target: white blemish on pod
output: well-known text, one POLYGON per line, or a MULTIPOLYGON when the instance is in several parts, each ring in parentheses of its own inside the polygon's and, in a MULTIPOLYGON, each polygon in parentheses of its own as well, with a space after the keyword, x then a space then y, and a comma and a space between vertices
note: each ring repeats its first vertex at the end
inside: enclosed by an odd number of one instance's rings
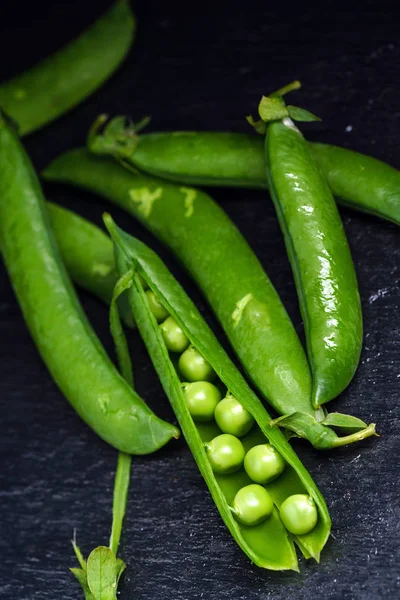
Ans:
POLYGON ((236 303, 236 307, 232 313, 232 319, 234 322, 234 327, 236 327, 240 321, 244 310, 248 303, 253 299, 253 294, 249 293, 236 303))
POLYGON ((161 198, 163 191, 161 187, 158 188, 152 192, 148 187, 143 187, 129 190, 129 195, 131 199, 134 203, 138 205, 138 210, 144 218, 148 218, 150 216, 152 209, 155 200, 161 198))

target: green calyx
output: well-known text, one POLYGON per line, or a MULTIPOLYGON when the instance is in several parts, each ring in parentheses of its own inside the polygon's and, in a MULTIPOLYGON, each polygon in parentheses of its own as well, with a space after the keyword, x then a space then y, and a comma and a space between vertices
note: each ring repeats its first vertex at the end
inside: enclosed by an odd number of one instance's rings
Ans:
POLYGON ((300 89, 301 85, 300 81, 295 81, 279 89, 268 96, 263 96, 259 104, 258 109, 260 120, 255 121, 251 115, 246 117, 249 123, 259 134, 266 134, 266 123, 288 119, 288 122, 295 121, 301 121, 306 122, 321 120, 316 116, 307 110, 291 105, 286 105, 283 96, 291 91, 300 89))
POLYGON ((90 151, 96 154, 102 154, 111 155, 121 159, 126 159, 130 157, 134 151, 138 142, 138 133, 148 125, 151 120, 149 116, 143 117, 138 123, 133 123, 128 117, 122 116, 117 116, 109 120, 108 115, 103 114, 98 116, 90 128, 87 139, 87 145, 90 151))
POLYGON ((295 436, 308 439, 316 449, 331 449, 355 443, 369 437, 378 435, 375 430, 375 424, 368 425, 359 419, 351 416, 338 413, 330 413, 322 422, 317 422, 315 418, 305 413, 294 413, 290 415, 284 415, 270 422, 271 427, 277 425, 282 428, 288 430, 295 436), (339 436, 331 427, 335 427, 348 435, 339 436))

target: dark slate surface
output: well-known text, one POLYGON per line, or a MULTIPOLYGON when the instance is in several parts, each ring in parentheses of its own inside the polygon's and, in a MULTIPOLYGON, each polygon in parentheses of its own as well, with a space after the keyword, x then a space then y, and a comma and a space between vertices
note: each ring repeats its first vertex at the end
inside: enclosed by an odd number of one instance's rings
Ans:
MULTIPOLYGON (((394 225, 342 210, 358 273, 365 321, 365 343, 360 366, 352 385, 331 407, 376 422, 382 437, 333 453, 318 453, 302 442, 295 446, 325 495, 332 514, 334 530, 319 565, 301 560, 301 575, 265 572, 254 567, 233 543, 214 506, 183 440, 154 456, 134 459, 131 494, 120 553, 129 566, 121 588, 120 600, 263 599, 382 599, 399 597, 399 442, 400 319, 399 310, 400 250, 398 229, 394 225)), ((398 13, 391 2, 364 2, 359 13, 328 0, 314 10, 306 4, 246 3, 208 6, 150 1, 137 3, 139 32, 136 45, 123 69, 99 93, 56 123, 25 141, 38 169, 61 151, 82 143, 92 118, 101 111, 154 115, 154 129, 247 129, 243 116, 255 108, 261 94, 299 77, 305 82, 300 103, 322 117, 322 125, 306 127, 310 136, 367 152, 400 167, 398 140, 400 126, 398 13)), ((0 397, 2 421, 0 491, 1 512, 0 559, 0 599, 5 600, 70 600, 83 597, 67 568, 75 563, 69 540, 75 527, 84 553, 107 541, 116 453, 95 437, 73 412, 50 379, 29 337, 4 270, 0 266, 0 397)), ((22 10, 19 2, 2 9, 0 47, 0 79, 26 67, 67 41, 106 7, 108 2, 31 3, 22 10)), ((274 282, 300 332, 301 326, 291 275, 271 203, 262 192, 216 190, 214 194, 248 238, 274 282)), ((131 337, 138 388, 161 416, 174 418, 138 339, 131 337)), ((70 189, 47 186, 47 195, 99 223, 106 203, 70 189)), ((81 295, 84 306, 107 348, 112 352, 105 308, 86 294, 81 295)), ((122 225, 149 243, 151 237, 117 209, 112 211, 122 225)), ((163 255, 209 318, 210 314, 197 292, 163 250, 163 255)))

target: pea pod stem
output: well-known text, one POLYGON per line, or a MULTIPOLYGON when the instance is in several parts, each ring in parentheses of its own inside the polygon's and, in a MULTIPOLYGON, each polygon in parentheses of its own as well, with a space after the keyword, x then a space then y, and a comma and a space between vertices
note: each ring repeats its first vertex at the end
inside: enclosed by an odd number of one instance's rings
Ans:
POLYGON ((91 155, 82 148, 67 153, 57 159, 45 170, 44 177, 50 180, 66 182, 99 194, 127 211, 160 239, 181 261, 200 287, 217 315, 233 347, 252 381, 278 413, 284 417, 299 412, 307 417, 308 428, 303 428, 304 435, 317 449, 324 439, 323 448, 334 446, 338 437, 333 429, 320 423, 325 417, 323 412, 315 410, 311 403, 311 378, 306 356, 293 326, 277 294, 258 261, 241 235, 225 214, 207 194, 195 189, 179 186, 139 173, 133 173, 109 159, 91 155), (235 261, 228 260, 235 248, 235 261), (198 261, 201 255, 207 260, 198 261))
MULTIPOLYGON (((113 515, 111 532, 110 536, 109 547, 116 557, 118 550, 126 508, 130 478, 132 458, 130 454, 119 452, 116 472, 114 484, 113 505, 113 515)), ((127 287, 126 280, 123 278, 116 283, 114 290, 110 307, 110 327, 113 337, 118 359, 121 374, 132 388, 134 385, 132 366, 128 348, 125 336, 124 337, 117 305, 117 301, 120 295, 126 291, 127 287)))
POLYGON ((291 468, 287 467, 287 479, 270 486, 269 490, 278 507, 292 489, 304 489, 314 498, 319 508, 320 520, 318 529, 302 537, 299 544, 310 555, 317 559, 329 533, 330 521, 324 501, 316 486, 279 429, 269 426, 270 417, 229 359, 191 301, 157 256, 148 248, 118 228, 107 214, 104 220, 115 244, 118 269, 121 274, 131 274, 132 286, 129 290, 129 297, 138 327, 162 384, 175 412, 189 446, 224 520, 237 542, 253 561, 260 566, 276 569, 289 568, 297 569, 297 561, 276 513, 271 522, 263 525, 261 538, 242 528, 233 517, 229 507, 233 492, 245 479, 244 471, 239 477, 233 473, 230 485, 225 475, 220 478, 211 470, 203 445, 210 440, 211 430, 208 424, 195 426, 186 406, 181 387, 174 365, 170 358, 157 322, 150 310, 142 284, 143 279, 157 296, 191 342, 210 364, 224 384, 252 415, 260 428, 260 433, 248 434, 248 445, 251 438, 263 439, 267 438, 277 449, 291 468), (268 535, 281 538, 275 540, 275 559, 270 552, 273 547, 262 541, 268 535), (257 553, 252 548, 252 543, 258 549, 257 553), (278 551, 282 553, 281 560, 277 555, 278 551))
POLYGON ((123 520, 125 515, 130 479, 132 456, 124 453, 119 453, 114 485, 113 506, 113 518, 109 546, 113 553, 117 555, 122 530, 123 520))
MULTIPOLYGON (((261 189, 268 189, 268 184, 265 167, 264 138, 259 135, 238 133, 183 131, 141 134, 125 121, 125 134, 122 127, 115 137, 100 135, 99 127, 93 131, 88 141, 92 152, 103 154, 111 154, 122 159, 138 169, 164 179, 187 185, 237 187, 261 189)), ((310 143, 310 148, 338 203, 358 211, 365 212, 400 225, 400 171, 375 158, 348 149, 321 143, 310 143)), ((119 118, 119 124, 124 122, 119 118)))
POLYGON ((32 132, 57 118, 76 105, 102 85, 118 67, 126 55, 133 40, 136 26, 135 19, 127 0, 117 0, 102 17, 76 39, 29 70, 0 85, 0 106, 18 123, 20 135, 25 135, 32 132))
MULTIPOLYGON (((325 450, 344 446, 361 441, 372 436, 377 436, 374 423, 367 425, 362 422, 362 428, 355 432, 344 436, 339 436, 333 432, 333 430, 322 422, 319 423, 318 434, 315 426, 315 422, 307 415, 300 413, 295 413, 288 416, 282 416, 276 419, 271 420, 270 425, 284 427, 288 429, 300 438, 309 438, 312 434, 314 441, 313 446, 318 449, 325 450)), ((360 421, 348 415, 344 415, 350 424, 354 420, 360 421)))

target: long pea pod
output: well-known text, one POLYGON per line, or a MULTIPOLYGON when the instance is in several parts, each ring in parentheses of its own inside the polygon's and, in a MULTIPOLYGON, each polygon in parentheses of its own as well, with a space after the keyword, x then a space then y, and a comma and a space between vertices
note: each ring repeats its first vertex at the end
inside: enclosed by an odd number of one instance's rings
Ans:
MULTIPOLYGON (((109 130, 107 139, 92 136, 92 149, 99 153, 113 154, 128 161, 142 171, 178 183, 203 186, 216 186, 267 189, 268 183, 265 168, 264 138, 260 135, 226 132, 209 132, 185 131, 139 134, 136 125, 126 125, 126 120, 117 119, 118 128, 109 130)), ((347 149, 322 143, 309 143, 310 149, 329 185, 338 203, 359 211, 369 213, 400 225, 400 171, 385 163, 372 157, 347 149)))
POLYGON ((311 532, 294 538, 304 555, 318 560, 329 535, 331 522, 323 497, 280 430, 269 425, 271 418, 224 351, 192 302, 158 257, 148 247, 117 228, 110 216, 106 216, 105 221, 115 245, 118 270, 124 278, 130 277, 129 299, 137 325, 165 391, 170 401, 188 444, 223 519, 237 543, 253 562, 262 567, 277 570, 289 569, 298 570, 297 558, 291 538, 281 522, 278 509, 287 497, 297 493, 306 493, 315 501, 318 511, 318 523, 311 532), (182 329, 189 340, 209 363, 221 381, 255 419, 257 425, 241 440, 246 450, 268 440, 287 462, 286 469, 280 477, 265 486, 273 500, 275 507, 270 518, 254 527, 243 526, 233 516, 230 506, 237 491, 251 481, 243 469, 229 475, 219 475, 214 472, 207 457, 205 446, 219 431, 215 423, 195 423, 187 407, 175 364, 169 355, 159 326, 149 307, 143 287, 143 280, 182 329))
POLYGON ((44 199, 37 176, 15 132, 4 116, 0 115, 0 245, 7 270, 28 327, 42 358, 58 386, 79 415, 99 436, 119 450, 135 454, 146 454, 160 448, 179 433, 175 427, 158 418, 124 380, 111 362, 90 325, 80 305, 60 257, 51 229, 44 199))
POLYGON ((135 31, 135 19, 127 0, 117 0, 106 13, 76 39, 60 50, 42 61, 32 68, 0 84, 0 107, 10 115, 19 125, 19 134, 25 135, 56 119, 82 101, 104 83, 118 67, 126 55, 132 42, 135 31))
MULTIPOLYGON (((338 396, 349 384, 359 363, 362 345, 362 315, 356 275, 344 228, 328 185, 303 136, 290 117, 296 118, 298 109, 285 105, 280 91, 262 99, 259 108, 260 118, 267 123, 265 147, 266 157, 266 169, 270 190, 283 234, 295 281, 305 328, 307 347, 313 378, 312 398, 314 406, 318 407, 338 396)), ((314 118, 300 109, 299 120, 310 120, 314 118)))
POLYGON ((311 442, 317 448, 324 449, 349 444, 374 434, 374 427, 352 417, 316 411, 311 402, 311 377, 305 353, 292 324, 276 292, 257 259, 240 233, 220 207, 206 193, 183 186, 179 186, 125 169, 112 160, 92 155, 85 149, 77 149, 60 156, 48 166, 43 175, 48 180, 66 182, 99 194, 128 211, 175 253, 202 290, 220 321, 234 349, 253 382, 276 411, 285 418, 279 424, 311 442), (359 431, 340 438, 332 428, 336 426, 338 419, 341 427, 359 431), (234 263, 230 258, 233 251, 235 256, 234 263))

